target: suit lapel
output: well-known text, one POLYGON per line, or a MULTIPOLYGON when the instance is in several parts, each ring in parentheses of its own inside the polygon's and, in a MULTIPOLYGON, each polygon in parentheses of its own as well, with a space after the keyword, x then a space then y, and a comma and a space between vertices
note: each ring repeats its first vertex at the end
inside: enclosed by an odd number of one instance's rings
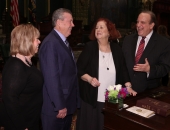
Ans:
POLYGON ((59 41, 59 43, 63 48, 69 55, 73 60, 75 64, 75 61, 70 50, 63 41, 55 30, 53 30, 54 35, 56 36, 59 41))
MULTIPOLYGON (((120 60, 120 58, 118 54, 120 54, 120 53, 117 48, 118 47, 114 47, 116 46, 114 45, 118 43, 112 42, 110 44, 112 54, 113 60, 115 67, 116 71, 119 70, 120 66, 119 62, 120 60)), ((121 60, 122 60, 122 59, 121 58, 121 60)), ((116 73, 116 75, 117 75, 117 74, 116 73)), ((117 80, 116 79, 116 81, 117 81, 117 80)))
POLYGON ((131 45, 132 50, 129 52, 133 52, 131 54, 131 56, 133 63, 134 66, 135 62, 135 54, 136 56, 135 52, 136 54, 136 49, 137 45, 138 35, 136 34, 133 38, 131 42, 133 43, 129 44, 130 45, 131 45))
POLYGON ((118 66, 117 52, 117 49, 114 47, 114 43, 111 42, 110 45, 113 59, 116 70, 117 70, 118 66))
POLYGON ((96 75, 98 79, 99 77, 98 78, 99 74, 98 76, 99 73, 99 45, 97 41, 95 40, 93 44, 92 42, 92 44, 94 48, 94 49, 92 53, 94 57, 93 57, 92 61, 95 67, 94 66, 95 69, 94 70, 95 74, 98 74, 96 75))

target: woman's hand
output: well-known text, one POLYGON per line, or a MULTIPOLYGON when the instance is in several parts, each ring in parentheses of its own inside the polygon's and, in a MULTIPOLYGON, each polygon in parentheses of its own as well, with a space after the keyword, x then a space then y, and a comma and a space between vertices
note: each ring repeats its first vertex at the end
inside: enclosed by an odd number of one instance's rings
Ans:
POLYGON ((132 89, 132 86, 130 82, 126 82, 125 85, 127 89, 127 91, 128 91, 130 95, 136 96, 137 92, 132 89))
POLYGON ((93 77, 89 76, 91 75, 85 74, 82 76, 81 77, 82 80, 87 82, 93 86, 93 87, 97 87, 101 85, 100 84, 98 80, 96 79, 98 78, 93 77))
POLYGON ((130 95, 136 96, 137 92, 135 91, 130 87, 126 87, 128 92, 129 92, 130 95))
POLYGON ((99 81, 95 78, 91 77, 88 81, 90 85, 91 84, 94 88, 95 87, 101 86, 100 85, 99 81))

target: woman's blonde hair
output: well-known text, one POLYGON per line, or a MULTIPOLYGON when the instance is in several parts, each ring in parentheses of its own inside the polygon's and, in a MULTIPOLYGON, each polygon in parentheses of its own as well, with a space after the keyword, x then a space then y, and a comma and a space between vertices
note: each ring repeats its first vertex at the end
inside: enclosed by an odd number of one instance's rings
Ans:
POLYGON ((37 28, 36 28, 31 24, 22 24, 17 26, 12 30, 11 35, 11 41, 10 54, 12 55, 16 55, 18 53, 22 55, 27 56, 31 54, 32 55, 36 54, 35 53, 33 46, 33 41, 34 43, 35 38, 39 38, 40 34, 37 28))

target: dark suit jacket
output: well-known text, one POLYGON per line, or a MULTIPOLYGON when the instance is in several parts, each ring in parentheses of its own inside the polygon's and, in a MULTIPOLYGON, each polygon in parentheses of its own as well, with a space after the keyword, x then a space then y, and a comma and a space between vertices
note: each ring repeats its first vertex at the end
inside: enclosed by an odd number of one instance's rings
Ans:
POLYGON ((54 29, 50 33, 43 41, 39 51, 40 67, 43 74, 45 83, 44 82, 43 91, 43 100, 42 113, 48 115, 57 115, 59 110, 64 109, 62 108, 67 108, 67 114, 71 114, 74 113, 77 107, 78 103, 78 93, 77 70, 75 62, 73 59, 71 52, 54 29))
POLYGON ((143 72, 134 72, 133 68, 135 63, 135 54, 138 36, 137 34, 133 34, 126 37, 125 38, 122 46, 128 70, 131 80, 132 86, 135 91, 140 92, 144 91, 144 90, 160 86, 160 78, 167 74, 168 71, 169 73, 170 67, 170 41, 154 32, 153 33, 139 61, 140 64, 144 64, 145 62, 145 58, 147 58, 150 65, 150 70, 149 77, 147 77, 147 73, 143 72))
MULTIPOLYGON (((95 77, 98 79, 99 60, 99 49, 97 41, 92 41, 88 43, 87 43, 83 51, 80 55, 77 62, 78 72, 79 83, 80 95, 81 99, 90 104, 93 106, 95 106, 97 102, 97 99, 98 87, 94 87, 89 84, 88 82, 81 80, 81 76, 85 74, 89 74, 90 76, 95 77)), ((119 45, 116 43, 111 42, 110 45, 114 61, 116 72, 116 84, 120 84, 124 85, 124 83, 130 81, 130 80, 123 55, 122 51, 119 45)))

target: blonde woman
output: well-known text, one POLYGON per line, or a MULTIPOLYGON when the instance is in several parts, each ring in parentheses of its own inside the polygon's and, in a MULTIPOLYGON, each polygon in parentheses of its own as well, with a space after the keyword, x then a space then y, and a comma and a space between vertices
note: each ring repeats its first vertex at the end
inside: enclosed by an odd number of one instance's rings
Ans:
POLYGON ((34 54, 38 52, 38 47, 40 43, 39 39, 38 38, 40 35, 39 31, 32 25, 30 24, 23 24, 16 27, 12 30, 11 37, 11 43, 10 52, 11 56, 5 65, 3 69, 2 78, 2 91, 3 91, 2 95, 4 114, 4 120, 5 130, 38 130, 39 128, 38 123, 39 125, 40 114, 42 103, 42 94, 43 78, 41 73, 37 68, 32 65, 31 59, 34 54))

